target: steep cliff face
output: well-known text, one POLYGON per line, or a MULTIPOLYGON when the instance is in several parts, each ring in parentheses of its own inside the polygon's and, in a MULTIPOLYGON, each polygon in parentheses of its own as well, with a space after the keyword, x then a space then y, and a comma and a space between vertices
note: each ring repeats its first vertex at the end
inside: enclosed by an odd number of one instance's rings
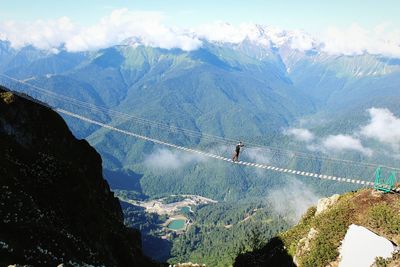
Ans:
POLYGON ((76 139, 71 133, 61 117, 50 109, 15 95, 0 86, 0 185, 1 189, 0 200, 0 266, 16 263, 38 266, 55 266, 61 263, 69 263, 114 266, 151 266, 152 264, 142 255, 140 233, 124 227, 122 211, 119 204, 102 176, 101 157, 86 141, 76 139))
MULTIPOLYGON (((236 258, 235 266, 246 266, 250 263, 254 266, 303 266, 307 267, 326 266, 340 266, 344 257, 342 251, 345 237, 349 232, 350 226, 355 225, 359 226, 375 235, 385 238, 396 247, 400 244, 400 194, 386 194, 370 189, 364 189, 356 192, 347 193, 341 196, 335 195, 319 202, 317 207, 310 208, 298 224, 286 232, 280 234, 259 250, 242 254, 236 258)), ((384 259, 377 256, 376 262, 377 266, 400 266, 400 253, 398 249, 391 258, 384 259)), ((347 251, 351 256, 354 262, 356 255, 355 251, 347 251)), ((373 251, 379 251, 381 247, 374 247, 373 251)), ((360 260, 368 256, 361 253, 360 260)), ((373 245, 378 246, 378 242, 373 245)))

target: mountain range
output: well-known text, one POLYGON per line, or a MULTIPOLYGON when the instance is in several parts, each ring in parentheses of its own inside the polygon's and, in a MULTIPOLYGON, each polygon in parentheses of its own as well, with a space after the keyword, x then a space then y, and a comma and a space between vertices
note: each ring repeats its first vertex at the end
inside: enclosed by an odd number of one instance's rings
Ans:
MULTIPOLYGON (((174 133, 152 123, 88 107, 87 103, 118 111, 165 124, 237 140, 241 139, 284 148, 298 148, 308 151, 305 147, 282 133, 285 129, 300 125, 302 121, 320 121, 309 126, 317 133, 323 135, 353 132, 369 119, 365 110, 372 107, 388 108, 396 115, 400 114, 399 98, 400 64, 398 59, 365 53, 357 55, 334 55, 324 51, 324 47, 303 32, 278 31, 273 28, 254 25, 240 41, 220 40, 203 37, 201 46, 195 50, 165 49, 144 45, 139 38, 130 38, 118 45, 99 50, 79 52, 69 52, 61 47, 57 52, 39 50, 32 46, 15 49, 6 41, 0 42, 0 72, 61 95, 82 101, 77 103, 24 87, 32 95, 51 105, 65 108, 141 134, 183 145, 217 151, 230 156, 234 142, 223 143, 219 140, 190 135, 180 132, 174 133)), ((164 153, 160 147, 79 122, 70 118, 65 118, 76 136, 86 139, 97 148, 104 160, 105 169, 124 173, 128 169, 136 173, 131 179, 139 192, 150 196, 181 192, 206 195, 218 199, 235 199, 253 195, 251 191, 263 192, 278 182, 270 180, 274 174, 265 174, 261 180, 253 172, 232 170, 229 166, 195 160, 199 167, 194 166, 192 160, 180 168, 159 169, 145 164, 148 158, 164 153), (158 182, 164 186, 157 187, 158 182)), ((350 159, 361 159, 357 152, 344 155, 350 159)), ((167 154, 165 158, 158 156, 159 161, 170 160, 174 155, 167 154)))

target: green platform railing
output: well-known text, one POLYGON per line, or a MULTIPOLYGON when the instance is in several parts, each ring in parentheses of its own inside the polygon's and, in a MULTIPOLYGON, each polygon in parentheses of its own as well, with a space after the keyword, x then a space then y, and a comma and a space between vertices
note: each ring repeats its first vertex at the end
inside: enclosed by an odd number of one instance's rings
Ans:
POLYGON ((385 192, 386 193, 391 192, 394 187, 396 179, 396 172, 394 171, 393 170, 388 178, 383 177, 382 172, 382 168, 380 167, 378 167, 375 172, 375 176, 374 189, 385 192))

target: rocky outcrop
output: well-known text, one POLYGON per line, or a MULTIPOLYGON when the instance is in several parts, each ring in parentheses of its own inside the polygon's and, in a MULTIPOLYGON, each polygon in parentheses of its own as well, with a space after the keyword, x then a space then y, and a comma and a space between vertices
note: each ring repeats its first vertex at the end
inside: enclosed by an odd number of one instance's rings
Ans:
POLYGON ((310 245, 313 240, 314 240, 318 233, 318 231, 313 228, 311 228, 306 237, 305 237, 301 239, 300 240, 297 245, 296 254, 293 259, 293 261, 297 266, 298 264, 298 263, 297 259, 302 257, 305 253, 307 253, 311 250, 310 245))
POLYGON ((335 204, 338 200, 340 196, 341 195, 336 194, 329 197, 320 199, 317 204, 317 207, 315 215, 317 215, 323 212, 328 209, 335 204))
POLYGON ((90 264, 96 266, 153 266, 155 265, 142 255, 140 234, 136 231, 123 226, 123 215, 118 201, 114 196, 102 175, 102 161, 98 153, 84 140, 76 140, 61 117, 49 108, 30 101, 15 95, 0 87, 0 185, 1 189, 0 200, 0 266, 15 264, 38 266, 56 266, 63 263, 65 266, 90 264))

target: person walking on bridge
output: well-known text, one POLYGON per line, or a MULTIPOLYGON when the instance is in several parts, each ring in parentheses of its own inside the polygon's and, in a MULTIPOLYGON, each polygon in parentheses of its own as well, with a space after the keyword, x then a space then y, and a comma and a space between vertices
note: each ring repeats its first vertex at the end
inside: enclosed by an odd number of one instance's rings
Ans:
POLYGON ((235 162, 239 161, 239 156, 241 148, 242 147, 245 145, 241 142, 243 141, 240 141, 236 146, 235 151, 232 158, 232 161, 235 162))

